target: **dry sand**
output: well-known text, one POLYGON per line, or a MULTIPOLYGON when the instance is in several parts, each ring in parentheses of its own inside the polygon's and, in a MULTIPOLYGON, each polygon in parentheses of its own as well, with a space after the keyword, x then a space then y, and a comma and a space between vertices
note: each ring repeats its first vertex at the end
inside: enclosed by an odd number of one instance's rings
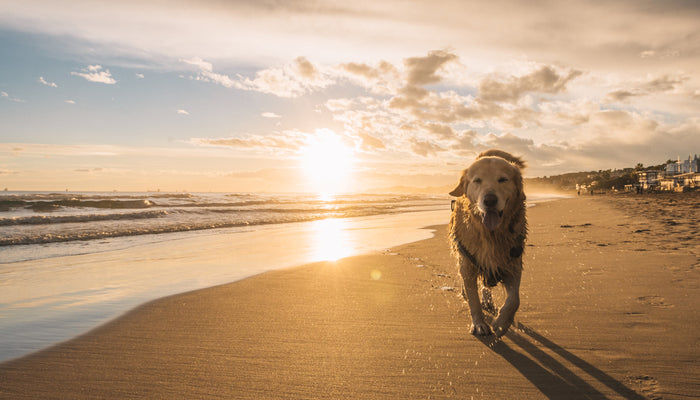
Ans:
POLYGON ((517 316, 516 327, 498 342, 469 335, 468 309, 459 296, 459 281, 447 244, 444 226, 436 227, 435 238, 401 246, 386 252, 262 274, 239 282, 157 300, 87 334, 47 350, 0 365, 0 398, 104 398, 359 399, 425 399, 429 398, 488 399, 585 399, 622 398, 683 399, 700 397, 700 317, 700 244, 698 240, 698 194, 576 198, 541 204, 528 210, 531 230, 525 257, 521 308, 517 316))

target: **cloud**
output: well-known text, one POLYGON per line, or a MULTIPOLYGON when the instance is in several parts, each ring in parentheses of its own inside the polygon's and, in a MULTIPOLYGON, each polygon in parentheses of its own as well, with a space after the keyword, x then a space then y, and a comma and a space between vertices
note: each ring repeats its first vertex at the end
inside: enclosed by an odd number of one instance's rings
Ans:
POLYGON ((212 82, 218 84, 227 88, 233 88, 244 89, 244 86, 237 81, 224 74, 220 74, 209 71, 204 70, 199 76, 194 79, 207 82, 212 82))
POLYGON ((282 118, 280 117, 282 116, 272 112, 265 112, 261 113, 261 115, 262 117, 271 119, 275 119, 282 118))
POLYGON ((411 150, 416 154, 423 157, 434 156, 439 152, 447 150, 432 142, 427 141, 423 141, 415 138, 410 139, 411 146, 411 150))
POLYGON ((340 64, 340 68, 353 75, 359 76, 369 80, 376 80, 388 75, 396 77, 398 75, 398 71, 394 65, 386 61, 383 60, 379 62, 378 66, 374 67, 367 64, 353 62, 340 64))
POLYGON ((228 147, 241 150, 252 149, 271 154, 290 153, 294 153, 306 145, 310 135, 299 131, 286 131, 281 133, 268 135, 250 135, 243 137, 215 138, 194 138, 190 140, 190 143, 202 146, 228 147))
POLYGON ((382 140, 370 134, 362 132, 358 132, 356 137, 360 139, 360 148, 371 151, 375 150, 379 150, 386 149, 386 146, 382 140))
POLYGON ((294 98, 326 87, 336 82, 322 72, 307 59, 303 57, 297 57, 292 63, 279 67, 264 69, 257 72, 253 78, 246 77, 239 75, 233 78, 225 74, 214 73, 213 64, 198 57, 188 59, 183 59, 179 61, 198 67, 199 73, 194 80, 216 83, 225 87, 265 93, 285 98, 294 98))
POLYGON ((593 64, 617 71, 627 68, 645 69, 643 61, 659 60, 662 54, 677 52, 678 68, 689 70, 697 63, 698 52, 697 19, 700 13, 695 1, 673 0, 660 3, 645 1, 590 2, 575 1, 564 4, 548 1, 540 7, 514 0, 500 0, 477 4, 469 1, 443 0, 438 7, 418 1, 346 2, 340 3, 326 0, 285 2, 275 1, 236 1, 204 0, 196 2, 178 1, 175 8, 161 2, 101 2, 87 9, 77 0, 67 0, 59 3, 44 1, 40 13, 33 2, 0 3, 0 24, 8 29, 77 38, 84 43, 85 53, 120 57, 137 55, 154 59, 176 59, 197 54, 206 59, 230 59, 257 66, 261 60, 285 60, 303 54, 311 58, 332 62, 375 59, 379 57, 395 60, 410 54, 447 45, 473 64, 486 69, 505 56, 516 54, 539 60, 557 60, 587 68, 593 64))
POLYGON ((298 130, 290 130, 264 135, 257 134, 253 135, 236 136, 224 138, 191 138, 188 143, 199 146, 229 148, 244 154, 250 155, 254 153, 263 156, 274 156, 297 157, 303 154, 304 150, 318 141, 320 137, 335 136, 348 147, 355 149, 363 145, 377 149, 383 148, 383 143, 370 135, 356 135, 347 133, 339 134, 329 129, 317 129, 312 132, 306 132, 298 130))
POLYGON ((531 92, 539 93, 556 94, 560 93, 566 90, 566 86, 569 82, 582 74, 582 71, 572 70, 563 73, 559 73, 556 69, 551 66, 545 65, 527 75, 521 76, 512 76, 504 82, 492 78, 488 78, 482 81, 479 87, 479 96, 483 99, 489 101, 506 101, 513 102, 518 100, 525 94, 531 92))
POLYGON ((0 91, 0 98, 3 98, 13 102, 21 103, 25 103, 25 100, 11 96, 6 92, 4 91, 0 91))
POLYGON ((483 143, 484 147, 488 147, 506 149, 511 152, 521 154, 526 153, 530 153, 533 145, 534 147, 534 140, 517 136, 511 133, 506 133, 501 135, 497 135, 492 133, 483 138, 483 143))
POLYGON ((388 103, 389 108, 406 111, 410 117, 420 120, 428 120, 446 124, 474 120, 482 120, 503 116, 507 112, 503 107, 493 102, 489 102, 468 96, 461 96, 453 92, 447 92, 439 93, 434 91, 416 92, 408 93, 404 91, 401 95, 393 97, 388 103))
POLYGON ((460 133, 454 139, 449 147, 451 151, 457 151, 460 156, 475 156, 479 153, 475 150, 476 144, 475 146, 476 140, 478 135, 476 131, 472 130, 468 130, 460 133))
MULTIPOLYGON (((532 98, 525 103, 515 105, 516 101, 520 101, 530 93, 545 93, 555 95, 564 93, 569 82, 582 75, 581 71, 540 64, 534 71, 520 75, 513 75, 503 80, 498 80, 491 76, 486 76, 473 82, 475 88, 480 88, 476 95, 462 95, 453 90, 430 87, 426 85, 441 83, 444 79, 440 74, 448 64, 453 66, 449 72, 455 75, 449 79, 455 79, 464 68, 460 63, 456 54, 446 51, 432 51, 427 56, 406 58, 403 62, 404 68, 403 73, 382 73, 398 70, 390 64, 383 63, 381 68, 366 64, 340 64, 341 70, 354 76, 356 82, 366 85, 371 92, 378 93, 371 85, 382 85, 382 94, 391 96, 380 106, 390 113, 398 113, 405 123, 412 123, 433 135, 444 139, 455 133, 449 125, 461 122, 482 123, 486 120, 498 125, 514 127, 522 127, 536 119, 538 112, 533 109, 532 98)), ((343 113, 342 109, 351 106, 358 107, 349 99, 334 99, 326 102, 326 107, 336 114, 343 113)), ((464 87, 468 82, 460 81, 464 87)))
POLYGON ((647 50, 643 51, 639 54, 640 58, 645 59, 655 59, 660 60, 673 58, 677 58, 681 57, 681 52, 677 50, 669 49, 663 49, 663 51, 647 50))
POLYGON ((279 97, 291 98, 300 96, 326 87, 336 82, 330 77, 326 76, 304 57, 298 57, 290 64, 277 68, 271 68, 259 71, 255 75, 253 79, 245 78, 241 77, 240 88, 247 90, 252 90, 275 95, 279 97))
POLYGON ((661 123, 647 115, 633 111, 608 109, 604 109, 592 114, 589 126, 584 127, 593 131, 589 132, 591 138, 601 138, 605 136, 610 136, 614 137, 617 143, 630 145, 645 142, 650 138, 656 135, 661 123), (613 136, 607 132, 614 132, 613 136))
MULTIPOLYGON (((452 81, 464 74, 464 66, 448 52, 432 52, 424 57, 413 57, 403 61, 403 68, 384 62, 380 69, 379 64, 347 63, 338 66, 341 75, 368 91, 356 97, 335 98, 326 101, 325 106, 364 152, 390 158, 403 153, 405 162, 417 160, 405 156, 411 154, 425 160, 448 162, 473 157, 481 151, 495 147, 523 155, 532 161, 531 174, 550 174, 554 171, 565 172, 595 166, 595 155, 583 150, 599 146, 590 144, 597 141, 622 148, 645 143, 650 147, 662 127, 661 116, 634 111, 603 109, 602 98, 576 97, 570 91, 579 91, 596 82, 602 88, 607 81, 586 72, 587 79, 576 80, 585 74, 577 68, 525 62, 512 69, 519 72, 499 77, 493 73, 472 75, 460 81, 460 91, 455 90, 452 81), (382 85, 382 92, 374 91, 371 85, 382 85)), ((682 77, 662 75, 637 81, 634 87, 649 93, 679 92, 685 82, 682 77)), ((596 166, 624 166, 620 160, 630 160, 623 152, 616 152, 616 157, 608 157, 602 149, 600 158, 609 164, 596 166)), ((616 95, 620 98, 636 95, 620 90, 616 95)))
POLYGON ((101 167, 96 167, 92 168, 81 168, 72 170, 75 172, 88 173, 102 172, 106 170, 105 169, 101 167))
POLYGON ((616 91, 609 92, 606 97, 606 102, 626 102, 629 98, 634 97, 639 95, 628 90, 614 90, 616 91))
POLYGON ((43 76, 40 76, 38 80, 39 82, 40 83, 47 86, 57 88, 58 86, 56 83, 52 82, 47 82, 44 78, 43 76))
MULTIPOLYGON (((444 150, 449 148, 462 156, 473 153, 475 147, 487 139, 477 137, 474 128, 482 129, 489 127, 499 134, 508 129, 516 129, 528 132, 529 127, 541 127, 540 119, 561 125, 586 124, 590 116, 577 107, 553 109, 547 105, 557 101, 556 96, 565 93, 570 82, 584 73, 576 69, 544 65, 528 66, 524 73, 512 75, 504 79, 495 79, 494 75, 474 76, 469 80, 459 80, 463 88, 473 84, 475 95, 464 95, 450 88, 450 84, 433 87, 427 86, 445 81, 443 73, 448 74, 450 81, 463 74, 464 67, 455 54, 447 51, 433 51, 422 57, 411 57, 403 61, 404 70, 396 74, 386 74, 382 72, 393 70, 385 64, 381 71, 376 65, 353 63, 340 65, 342 70, 355 76, 356 81, 368 84, 381 82, 387 90, 382 94, 390 96, 382 101, 366 97, 331 99, 326 102, 326 106, 332 113, 335 120, 343 123, 347 133, 357 138, 369 132, 385 146, 382 150, 394 151, 406 149, 423 158, 445 157, 444 150), (532 99, 530 93, 544 93, 553 95, 550 99, 532 99)), ((365 151, 372 152, 376 150, 368 146, 361 146, 365 151)))
POLYGON ((171 158, 177 160, 184 160, 191 156, 201 157, 204 159, 211 158, 213 155, 222 154, 211 149, 200 148, 195 151, 190 147, 136 147, 109 145, 83 145, 28 143, 0 143, 0 155, 5 154, 16 156, 35 158, 41 158, 50 157, 63 158, 99 156, 132 157, 139 160, 157 157, 171 158))
POLYGON ((176 112, 177 114, 182 115, 190 115, 190 114, 187 110, 181 109, 177 109, 176 112))
POLYGON ((649 93, 662 92, 667 92, 675 90, 679 86, 683 84, 683 82, 688 80, 690 78, 682 77, 672 77, 668 75, 665 75, 660 77, 652 79, 646 82, 642 86, 642 90, 643 90, 649 93))
POLYGON ((614 90, 608 93, 604 100, 607 102, 626 102, 635 97, 647 96, 659 93, 677 92, 690 78, 683 76, 677 76, 663 75, 656 77, 651 77, 645 80, 626 84, 627 88, 614 90))
POLYGON ((192 65, 197 67, 201 70, 207 72, 213 72, 213 65, 210 63, 203 60, 202 58, 198 57, 194 57, 190 59, 180 59, 181 62, 192 65))
MULTIPOLYGON (((479 141, 473 129, 464 129, 465 125, 469 128, 490 126, 499 130, 505 127, 523 129, 531 124, 538 125, 538 121, 548 102, 541 102, 544 108, 538 109, 537 104, 530 100, 514 104, 513 100, 523 100, 527 93, 537 91, 556 95, 564 92, 569 82, 582 73, 576 70, 542 65, 521 75, 514 75, 503 81, 495 81, 490 74, 473 81, 474 87, 488 87, 490 82, 500 83, 501 94, 497 95, 497 90, 484 90, 488 98, 475 90, 476 95, 462 95, 447 86, 427 87, 445 80, 440 71, 447 71, 444 66, 453 65, 449 73, 459 75, 460 69, 464 68, 455 54, 445 51, 434 51, 423 57, 413 57, 403 60, 403 71, 383 61, 381 66, 355 63, 341 64, 339 69, 354 77, 361 84, 381 83, 385 88, 383 101, 369 96, 331 99, 326 102, 326 108, 331 111, 335 120, 342 123, 347 134, 360 140, 360 147, 369 153, 378 150, 398 151, 409 150, 414 154, 426 158, 434 157, 448 149, 455 151, 460 155, 472 154, 479 141)), ((571 115, 560 114, 556 119, 584 123, 588 116, 572 114, 579 109, 574 107, 571 115)))
POLYGON ((116 146, 108 145, 75 145, 24 143, 20 145, 11 143, 0 143, 0 153, 7 153, 14 156, 33 157, 62 156, 72 157, 81 156, 114 156, 123 153, 123 149, 116 146))
POLYGON ((305 57, 299 57, 295 60, 296 64, 296 68, 298 72, 301 76, 305 78, 314 79, 319 76, 319 72, 314 65, 309 62, 305 57))
MULTIPOLYGON (((480 151, 495 147, 524 155, 531 161, 530 174, 550 174, 594 167, 623 166, 621 160, 635 161, 621 151, 611 158, 601 149, 600 158, 608 164, 595 165, 595 155, 582 149, 601 147, 590 143, 597 141, 622 148, 645 143, 650 147, 661 128, 662 116, 637 111, 611 110, 603 108, 604 87, 608 81, 588 72, 584 72, 577 68, 528 62, 508 66, 513 73, 498 76, 493 73, 468 75, 459 60, 448 52, 432 52, 424 57, 413 57, 396 66, 383 61, 379 63, 346 63, 338 65, 339 75, 367 90, 357 96, 330 99, 324 104, 335 120, 343 125, 344 132, 353 138, 363 152, 389 159, 403 153, 403 162, 416 162, 420 160, 449 163, 473 157, 480 151), (382 85, 382 91, 372 89, 382 85), (586 96, 580 96, 582 87, 586 96)), ((663 75, 637 80, 635 87, 645 91, 661 93, 680 92, 685 82, 682 77, 663 75)), ((633 96, 634 92, 619 90, 618 98, 633 96)))
POLYGON ((433 135, 441 139, 451 139, 455 137, 455 132, 453 128, 449 125, 438 123, 423 123, 422 128, 426 130, 433 135))
POLYGON ((407 68, 407 85, 419 86, 441 82, 441 77, 437 75, 437 71, 441 69, 446 64, 459 58, 455 54, 445 51, 431 51, 427 56, 421 57, 413 57, 405 59, 404 63, 407 68))
POLYGON ((340 64, 337 69, 336 74, 340 77, 348 79, 352 82, 362 87, 369 89, 371 93, 382 94, 391 93, 396 91, 403 84, 400 80, 400 73, 399 69, 389 62, 383 60, 374 66, 363 63, 357 63, 353 62, 340 64))
POLYGON ((112 76, 108 69, 102 70, 102 66, 98 65, 89 65, 88 67, 81 69, 81 72, 71 72, 71 75, 83 77, 85 79, 91 82, 101 83, 106 84, 114 84, 117 82, 112 76))
MULTIPOLYGON (((288 123, 300 123, 306 129, 332 127, 353 140, 366 156, 406 163, 418 161, 435 166, 462 162, 484 146, 499 146, 527 155, 535 172, 538 165, 562 163, 558 170, 576 170, 586 165, 601 168, 648 154, 687 148, 698 135, 697 125, 689 124, 684 135, 662 137, 697 115, 697 101, 688 97, 700 97, 697 72, 699 50, 698 9, 695 1, 547 2, 542 8, 526 2, 496 0, 478 3, 458 0, 446 0, 438 7, 427 2, 389 0, 380 2, 281 1, 223 1, 178 2, 177 8, 161 2, 98 2, 88 8, 73 0, 63 3, 43 1, 40 14, 31 2, 0 3, 0 24, 11 32, 38 32, 70 39, 79 59, 93 59, 117 68, 114 61, 139 64, 134 71, 157 71, 165 60, 190 60, 164 69, 215 85, 291 99, 306 96, 303 100, 270 99, 254 115, 266 110, 295 110, 288 123), (605 101, 647 103, 606 108, 605 101), (316 115, 309 109, 325 103, 323 115, 316 115), (691 80, 677 82, 687 73, 691 80), (635 146, 648 146, 645 154, 635 146)), ((253 132, 261 134, 227 139, 227 133, 213 135, 216 149, 196 149, 225 154, 230 147, 242 152, 294 152, 297 141, 283 132, 253 132)), ((251 128, 243 124, 217 127, 224 132, 251 128)), ((231 93, 240 102, 266 97, 231 93)), ((76 69, 76 73, 95 74, 106 70, 76 69)))

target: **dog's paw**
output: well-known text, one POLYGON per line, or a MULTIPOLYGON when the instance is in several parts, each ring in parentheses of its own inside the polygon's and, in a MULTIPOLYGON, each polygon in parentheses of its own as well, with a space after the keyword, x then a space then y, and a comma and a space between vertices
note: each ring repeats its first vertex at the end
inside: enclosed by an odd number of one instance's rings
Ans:
POLYGON ((487 336, 491 334, 491 329, 488 324, 484 322, 481 322, 477 323, 473 323, 471 329, 471 334, 477 336, 487 336))
POLYGON ((493 330, 496 336, 500 337, 507 333, 513 321, 513 317, 505 318, 501 318, 500 316, 496 320, 493 325, 493 330))

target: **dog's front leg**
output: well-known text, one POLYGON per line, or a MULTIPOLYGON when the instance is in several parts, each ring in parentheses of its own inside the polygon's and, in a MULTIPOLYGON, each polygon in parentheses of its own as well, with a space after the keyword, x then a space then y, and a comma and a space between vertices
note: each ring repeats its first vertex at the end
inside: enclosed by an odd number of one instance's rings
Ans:
POLYGON ((479 298, 476 275, 466 273, 465 268, 462 268, 462 276, 464 284, 464 290, 463 295, 469 306, 472 319, 472 323, 471 332, 473 335, 484 336, 491 334, 491 328, 485 323, 480 300, 479 298))
POLYGON ((519 292, 521 277, 521 270, 517 269, 513 274, 507 274, 503 280, 503 284, 506 290, 506 299, 499 312, 498 316, 493 325, 493 328, 496 335, 500 337, 506 333, 514 320, 514 316, 520 305, 519 292))

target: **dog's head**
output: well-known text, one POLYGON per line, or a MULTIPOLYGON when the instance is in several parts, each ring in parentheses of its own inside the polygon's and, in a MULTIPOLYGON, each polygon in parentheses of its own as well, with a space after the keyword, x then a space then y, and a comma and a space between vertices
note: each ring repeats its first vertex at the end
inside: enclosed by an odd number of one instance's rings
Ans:
POLYGON ((491 231, 497 229, 505 212, 516 203, 524 199, 522 177, 521 170, 525 167, 525 163, 519 158, 499 150, 490 150, 480 154, 472 165, 463 172, 459 184, 450 194, 455 197, 466 196, 471 204, 475 205, 478 212, 481 216, 483 224, 491 231))

